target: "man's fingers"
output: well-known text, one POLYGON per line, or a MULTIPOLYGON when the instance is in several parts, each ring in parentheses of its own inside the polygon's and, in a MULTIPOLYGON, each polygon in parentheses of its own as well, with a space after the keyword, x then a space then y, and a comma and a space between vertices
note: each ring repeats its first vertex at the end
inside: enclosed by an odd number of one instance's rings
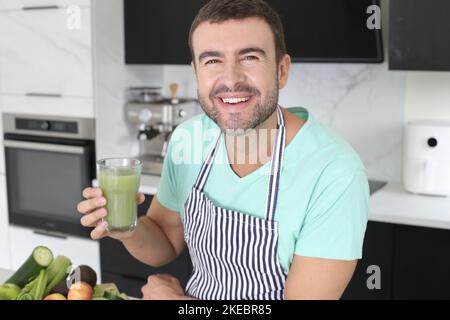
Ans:
POLYGON ((106 229, 107 227, 107 222, 105 221, 100 221, 97 225, 95 229, 93 230, 92 231, 90 235, 93 240, 97 240, 103 238, 107 233, 106 229))
POLYGON ((148 277, 148 282, 150 282, 150 281, 154 283, 154 282, 159 280, 171 282, 178 282, 178 279, 169 274, 155 274, 148 277))
POLYGON ((93 198, 97 198, 102 196, 102 191, 100 188, 96 188, 88 187, 89 188, 85 188, 82 193, 83 197, 87 199, 93 198))
POLYGON ((87 227, 92 227, 98 223, 98 221, 105 217, 107 214, 107 212, 105 208, 101 208, 97 210, 96 210, 93 212, 82 217, 80 221, 82 226, 87 227))
POLYGON ((174 279, 174 277, 168 274, 159 274, 159 276, 158 274, 159 278, 164 279, 162 280, 173 281, 174 279))
POLYGON ((140 193, 138 193, 136 201, 137 201, 137 205, 138 203, 139 205, 143 203, 145 201, 145 197, 144 194, 140 193))
POLYGON ((89 213, 94 210, 103 206, 106 204, 106 200, 103 196, 99 198, 95 198, 86 200, 81 202, 77 204, 77 209, 80 213, 85 214, 89 213))

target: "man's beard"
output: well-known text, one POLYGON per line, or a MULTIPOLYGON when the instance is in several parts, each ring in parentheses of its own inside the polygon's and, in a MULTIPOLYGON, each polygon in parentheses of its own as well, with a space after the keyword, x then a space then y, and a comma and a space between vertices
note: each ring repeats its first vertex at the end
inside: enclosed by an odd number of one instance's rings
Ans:
POLYGON ((204 111, 221 129, 224 132, 231 135, 242 135, 251 130, 256 128, 270 117, 276 109, 278 105, 279 89, 277 81, 273 88, 268 93, 267 98, 263 101, 261 101, 253 107, 253 113, 248 116, 243 112, 230 113, 222 112, 214 104, 214 97, 221 93, 244 92, 251 94, 254 98, 261 97, 261 95, 258 89, 242 84, 235 85, 234 91, 225 86, 221 86, 211 91, 209 99, 212 105, 208 104, 208 99, 204 98, 198 90, 198 97, 200 105, 204 111))

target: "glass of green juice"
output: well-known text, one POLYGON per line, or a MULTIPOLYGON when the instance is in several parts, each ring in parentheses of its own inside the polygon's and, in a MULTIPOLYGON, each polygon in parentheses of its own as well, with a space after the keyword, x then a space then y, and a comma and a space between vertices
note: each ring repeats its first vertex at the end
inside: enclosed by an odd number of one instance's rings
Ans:
POLYGON ((140 183, 140 177, 142 168, 142 164, 140 160, 125 158, 110 158, 106 159, 101 159, 97 161, 97 176, 99 185, 106 200, 107 216, 103 219, 108 222, 107 232, 125 232, 134 230, 137 223, 137 203, 136 201, 140 183))

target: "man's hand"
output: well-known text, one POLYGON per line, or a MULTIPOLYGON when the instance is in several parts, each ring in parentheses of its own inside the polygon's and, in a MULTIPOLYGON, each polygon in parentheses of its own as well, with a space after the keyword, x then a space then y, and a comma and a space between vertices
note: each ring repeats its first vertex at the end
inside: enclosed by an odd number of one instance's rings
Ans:
MULTIPOLYGON (((119 240, 123 240, 131 236, 133 232, 129 232, 114 234, 109 234, 106 229, 107 227, 107 222, 102 219, 106 217, 107 213, 105 206, 106 204, 106 198, 104 197, 100 188, 92 188, 88 187, 83 190, 82 195, 86 200, 79 202, 76 209, 83 215, 80 220, 81 226, 94 228, 91 233, 91 237, 93 240, 97 240, 107 236, 119 240)), ((144 195, 138 192, 136 200, 137 204, 143 203, 145 199, 144 195)))
POLYGON ((176 300, 185 299, 186 297, 182 288, 178 280, 174 277, 170 275, 166 274, 149 275, 147 283, 141 290, 143 294, 143 300, 176 300))

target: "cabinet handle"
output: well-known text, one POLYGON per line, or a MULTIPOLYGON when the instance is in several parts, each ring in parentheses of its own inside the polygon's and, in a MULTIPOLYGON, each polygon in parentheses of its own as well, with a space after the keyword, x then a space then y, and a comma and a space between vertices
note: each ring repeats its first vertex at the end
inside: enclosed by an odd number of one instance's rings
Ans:
POLYGON ((30 6, 22 7, 22 10, 40 10, 55 9, 59 9, 59 6, 57 5, 52 5, 50 6, 30 6))
POLYGON ((67 236, 64 236, 64 235, 51 232, 47 231, 39 230, 33 230, 33 233, 39 235, 48 236, 61 239, 67 239, 67 236))
POLYGON ((61 98, 62 96, 61 94, 45 93, 40 93, 29 92, 25 93, 26 96, 35 97, 44 97, 57 98, 61 98))

